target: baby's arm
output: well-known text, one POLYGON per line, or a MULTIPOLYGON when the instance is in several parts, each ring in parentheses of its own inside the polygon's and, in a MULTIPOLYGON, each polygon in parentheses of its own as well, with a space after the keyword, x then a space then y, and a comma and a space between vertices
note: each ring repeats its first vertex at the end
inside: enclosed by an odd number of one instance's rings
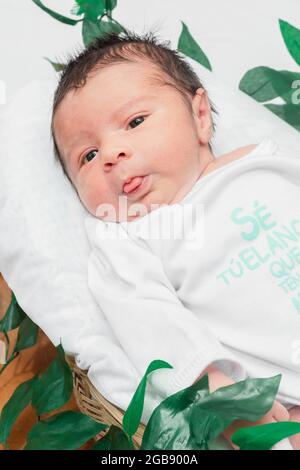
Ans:
MULTIPOLYGON (((245 427, 255 426, 263 424, 272 423, 282 421, 288 421, 290 417, 287 409, 278 401, 274 401, 272 408, 261 419, 254 422, 243 420, 235 420, 231 425, 226 428, 222 434, 225 438, 235 450, 239 449, 231 440, 231 436, 239 429, 245 427)), ((208 374, 209 388, 210 392, 214 392, 218 388, 226 386, 231 385, 235 382, 222 371, 213 365, 209 365, 199 376, 196 381, 198 381, 203 375, 208 374)))
POLYGON ((236 381, 244 379, 247 375, 243 367, 233 353, 222 344, 203 320, 184 305, 166 274, 160 257, 154 253, 143 238, 115 238, 108 230, 117 230, 121 224, 109 224, 106 232, 104 222, 92 220, 92 226, 87 227, 93 245, 88 268, 88 281, 91 291, 113 330, 119 343, 136 369, 141 378, 152 360, 159 359, 167 362, 174 368, 157 370, 149 376, 147 390, 153 389, 158 398, 164 398, 191 385, 200 372, 212 363, 219 360, 221 368, 236 381))

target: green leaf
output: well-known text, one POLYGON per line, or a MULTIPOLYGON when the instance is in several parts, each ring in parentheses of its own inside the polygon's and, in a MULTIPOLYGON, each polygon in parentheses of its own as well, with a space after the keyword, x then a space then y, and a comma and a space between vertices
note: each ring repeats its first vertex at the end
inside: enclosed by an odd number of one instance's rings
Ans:
POLYGON ((245 74, 242 78, 239 84, 239 89, 247 94, 259 102, 269 101, 279 96, 288 102, 292 102, 292 95, 295 91, 292 85, 295 80, 300 80, 300 73, 292 72, 284 70, 278 71, 268 67, 260 66, 249 70, 245 74))
POLYGON ((33 407, 35 408, 38 415, 50 412, 62 406, 70 400, 73 388, 73 384, 72 373, 65 359, 63 349, 61 345, 56 348, 58 353, 56 357, 35 384, 33 393, 32 402, 33 407))
POLYGON ((31 430, 27 439, 27 444, 24 450, 74 450, 79 448, 98 433, 107 428, 107 425, 102 423, 98 423, 89 417, 81 413, 73 411, 65 411, 46 420, 38 422, 31 430))
POLYGON ((129 438, 125 432, 116 426, 111 425, 108 432, 99 440, 96 443, 90 450, 135 450, 129 438))
POLYGON ((76 4, 71 11, 74 14, 79 16, 80 15, 85 15, 85 18, 89 19, 93 21, 97 20, 97 18, 105 13, 106 9, 106 4, 105 0, 76 0, 76 4))
POLYGON ((6 443, 7 439, 16 420, 20 414, 30 403, 33 391, 34 384, 36 383, 37 378, 35 377, 18 386, 2 410, 0 421, 0 443, 6 443))
POLYGON ((26 317, 26 314, 19 305, 13 292, 12 291, 12 295, 10 304, 3 318, 0 322, 0 331, 3 332, 7 332, 16 328, 17 328, 26 317))
POLYGON ((46 57, 43 58, 48 61, 52 66, 56 72, 59 72, 64 70, 66 66, 67 65, 63 64, 51 61, 51 60, 46 57))
POLYGON ((123 31, 123 27, 117 23, 111 20, 105 21, 104 20, 98 21, 92 21, 87 18, 84 18, 82 26, 82 35, 84 44, 86 47, 97 38, 102 38, 105 34, 113 32, 118 34, 123 31))
POLYGON ((287 48, 290 54, 297 64, 300 65, 300 30, 296 28, 287 22, 280 19, 279 18, 279 22, 281 33, 287 48))
POLYGON ((32 0, 34 3, 44 11, 57 20, 65 24, 72 25, 76 25, 80 20, 75 20, 64 16, 54 11, 47 7, 39 0, 32 0))
POLYGON ((271 409, 277 394, 281 378, 281 374, 268 378, 248 379, 241 381, 229 386, 221 387, 209 395, 207 395, 193 407, 191 417, 191 433, 194 435, 197 442, 208 442, 216 437, 221 433, 235 420, 241 420, 256 421, 265 415, 271 409))
POLYGON ((106 0, 106 9, 109 11, 111 11, 116 8, 117 4, 117 0, 106 0))
POLYGON ((102 33, 102 35, 112 33, 120 34, 121 32, 125 32, 126 30, 122 25, 114 20, 101 20, 100 25, 102 33))
POLYGON ((178 450, 183 449, 188 450, 196 450, 207 449, 207 442, 197 443, 194 437, 190 431, 190 421, 194 404, 200 402, 209 394, 208 377, 207 374, 191 386, 176 393, 168 397, 156 407, 151 416, 144 431, 141 450, 178 450))
POLYGON ((85 47, 86 47, 97 38, 102 36, 102 32, 100 26, 100 22, 97 21, 97 22, 89 20, 88 18, 84 18, 82 25, 82 34, 83 40, 85 47))
POLYGON ((144 432, 141 449, 160 449, 177 450, 181 449, 206 450, 210 448, 210 442, 217 438, 234 419, 245 419, 251 421, 256 421, 266 414, 272 406, 278 390, 281 375, 265 379, 248 379, 219 389, 209 394, 207 373, 202 379, 188 388, 179 392, 163 401, 154 411, 151 416, 144 432))
POLYGON ((36 343, 38 335, 38 326, 28 317, 22 321, 19 327, 17 339, 16 344, 13 351, 13 354, 22 350, 32 347, 36 343))
POLYGON ((231 437, 232 442, 238 446, 242 450, 270 450, 275 444, 283 439, 295 434, 300 433, 300 423, 288 421, 289 422, 282 422, 270 423, 262 425, 245 428, 242 428, 235 432, 231 437))
POLYGON ((187 27, 182 20, 182 30, 179 38, 177 50, 181 52, 198 62, 209 70, 213 70, 212 69, 211 65, 206 55, 197 43, 190 33, 187 27))
POLYGON ((173 368, 171 365, 164 361, 160 360, 153 360, 147 368, 146 372, 141 381, 126 411, 124 415, 122 423, 123 429, 129 436, 133 436, 136 432, 140 423, 142 415, 144 403, 145 393, 148 375, 154 371, 158 369, 165 368, 173 368))
POLYGON ((286 104, 280 105, 270 103, 272 104, 264 104, 264 106, 289 124, 293 126, 296 130, 300 131, 300 110, 299 105, 290 104, 286 104))

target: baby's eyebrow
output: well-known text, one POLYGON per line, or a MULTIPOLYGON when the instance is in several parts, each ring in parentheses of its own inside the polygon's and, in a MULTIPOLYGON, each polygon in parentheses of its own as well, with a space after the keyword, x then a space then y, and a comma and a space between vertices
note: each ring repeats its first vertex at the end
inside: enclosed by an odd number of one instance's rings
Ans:
POLYGON ((154 99, 155 97, 155 95, 148 94, 146 95, 139 95, 134 97, 128 101, 119 108, 113 113, 113 118, 115 118, 121 115, 135 104, 141 101, 146 100, 154 99))

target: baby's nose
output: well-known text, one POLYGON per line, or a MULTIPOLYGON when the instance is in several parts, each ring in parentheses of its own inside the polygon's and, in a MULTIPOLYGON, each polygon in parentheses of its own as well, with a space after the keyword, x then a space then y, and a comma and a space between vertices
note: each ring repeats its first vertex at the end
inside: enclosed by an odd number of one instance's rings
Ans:
POLYGON ((113 152, 112 150, 112 152, 105 154, 102 159, 104 169, 107 170, 111 170, 109 169, 120 161, 129 157, 129 154, 123 151, 117 151, 113 152))

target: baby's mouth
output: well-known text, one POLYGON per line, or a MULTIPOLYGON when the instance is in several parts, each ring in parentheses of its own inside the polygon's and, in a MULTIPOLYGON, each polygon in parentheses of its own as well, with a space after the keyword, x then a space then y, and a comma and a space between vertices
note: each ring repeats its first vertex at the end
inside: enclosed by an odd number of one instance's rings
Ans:
POLYGON ((123 193, 128 194, 130 194, 138 190, 139 187, 142 183, 145 177, 143 176, 136 176, 126 181, 123 186, 123 193))
POLYGON ((130 179, 126 180, 123 186, 123 191, 122 195, 126 197, 128 201, 134 202, 141 201, 141 198, 146 196, 150 190, 152 185, 151 183, 152 181, 151 175, 146 175, 133 177, 130 181, 130 179))

